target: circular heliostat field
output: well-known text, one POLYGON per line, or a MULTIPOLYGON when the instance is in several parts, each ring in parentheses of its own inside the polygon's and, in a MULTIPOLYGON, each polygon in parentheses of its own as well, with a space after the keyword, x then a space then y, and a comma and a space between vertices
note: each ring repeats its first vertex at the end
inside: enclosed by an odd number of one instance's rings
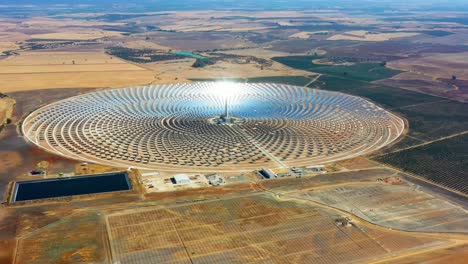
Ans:
POLYGON ((353 157, 371 152, 390 143, 400 136, 405 126, 402 119, 366 100, 345 94, 294 86, 264 83, 260 84, 206 83, 184 83, 105 90, 77 96, 50 104, 31 113, 25 120, 22 128, 25 136, 35 144, 47 150, 69 158, 122 167, 137 167, 143 169, 188 171, 245 171, 262 167, 311 166, 353 157))

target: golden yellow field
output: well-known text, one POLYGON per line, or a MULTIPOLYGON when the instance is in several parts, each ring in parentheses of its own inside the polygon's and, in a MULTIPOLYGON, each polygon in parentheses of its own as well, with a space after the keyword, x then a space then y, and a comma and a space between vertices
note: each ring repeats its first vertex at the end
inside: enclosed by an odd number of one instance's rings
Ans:
POLYGON ((409 32, 405 32, 383 33, 371 33, 367 31, 360 30, 358 31, 349 31, 342 34, 335 35, 328 38, 327 40, 346 40, 369 41, 387 41, 392 39, 410 37, 415 36, 420 34, 421 33, 409 32))
POLYGON ((119 59, 108 55, 104 53, 96 52, 21 52, 21 54, 17 56, 11 56, 5 59, 0 61, 0 66, 9 65, 43 65, 68 64, 72 64, 73 60, 77 64, 88 64, 111 63, 126 63, 119 59))
POLYGON ((76 88, 109 87, 145 84, 151 82, 154 78, 153 72, 103 53, 93 52, 25 52, 16 56, 12 56, 0 61, 0 92, 9 92, 23 90, 43 89, 52 88, 76 88))
POLYGON ((58 19, 46 17, 32 17, 31 19, 27 19, 22 21, 21 25, 26 26, 30 28, 42 29, 46 29, 54 32, 59 28, 65 28, 61 31, 73 32, 80 31, 84 31, 78 27, 94 27, 105 25, 114 26, 120 25, 124 25, 126 23, 114 22, 96 21, 92 21, 72 19, 58 19), (72 27, 76 27, 78 28, 70 28, 72 27))
POLYGON ((312 32, 302 31, 289 36, 291 38, 307 39, 311 37, 311 35, 318 34, 328 34, 328 31, 316 31, 312 32))
POLYGON ((186 11, 182 12, 166 12, 167 14, 162 21, 159 16, 150 16, 143 18, 138 18, 139 22, 157 22, 162 30, 174 30, 180 32, 223 31, 237 32, 258 31, 273 28, 275 26, 267 26, 261 21, 266 20, 270 21, 273 17, 276 23, 285 23, 289 20, 291 16, 296 17, 307 16, 301 12, 293 11, 277 11, 273 12, 263 11, 256 12, 255 16, 259 21, 253 21, 246 19, 246 13, 241 11, 186 11), (210 18, 218 18, 220 17, 231 17, 231 19, 220 21, 222 20, 213 20, 210 18), (239 18, 233 18, 237 16, 239 18))
POLYGON ((8 74, 31 73, 46 73, 75 72, 99 72, 114 71, 119 72, 124 71, 141 71, 141 68, 132 64, 124 63, 105 63, 101 64, 71 64, 39 65, 0 65, 0 74, 8 74))
POLYGON ((7 118, 11 118, 13 113, 13 108, 16 102, 14 99, 6 97, 7 98, 0 98, 0 126, 4 124, 5 123, 7 118))
POLYGON ((11 50, 14 50, 18 48, 18 45, 16 43, 12 42, 0 42, 0 55, 3 52, 11 50))
POLYGON ((149 71, 129 72, 90 72, 68 73, 23 74, 13 74, 1 75, 0 81, 1 91, 6 92, 41 89, 64 88, 83 88, 106 87, 117 87, 135 85, 143 85, 151 82, 153 77, 153 73, 149 71))
POLYGON ((63 32, 53 33, 39 34, 35 34, 31 35, 31 38, 36 39, 50 39, 71 40, 90 40, 97 39, 105 37, 119 36, 122 34, 119 32, 113 31, 93 30, 89 30, 91 31, 71 32, 63 32))

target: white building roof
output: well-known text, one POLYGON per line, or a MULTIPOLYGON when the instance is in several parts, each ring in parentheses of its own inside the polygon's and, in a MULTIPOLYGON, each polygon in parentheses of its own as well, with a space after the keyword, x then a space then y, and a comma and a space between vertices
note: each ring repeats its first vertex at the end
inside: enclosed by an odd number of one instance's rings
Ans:
POLYGON ((176 174, 178 175, 174 175, 174 180, 177 182, 190 182, 189 176, 186 174, 176 174))

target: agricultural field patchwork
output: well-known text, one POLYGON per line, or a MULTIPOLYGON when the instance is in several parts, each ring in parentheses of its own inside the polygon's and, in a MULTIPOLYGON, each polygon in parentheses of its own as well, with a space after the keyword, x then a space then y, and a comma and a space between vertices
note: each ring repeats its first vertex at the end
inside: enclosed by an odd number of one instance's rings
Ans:
POLYGON ((402 71, 386 68, 384 63, 361 63, 363 62, 356 63, 352 62, 333 65, 319 64, 313 62, 313 60, 321 58, 317 56, 291 56, 289 57, 274 57, 273 60, 284 64, 290 67, 313 72, 343 77, 355 80, 368 81, 373 81, 388 78, 401 73, 402 71))
POLYGON ((339 77, 323 75, 315 82, 308 86, 312 88, 317 88, 351 94, 367 98, 387 108, 392 109, 411 105, 434 102, 444 100, 433 96, 422 94, 417 92, 371 83, 339 77))
POLYGON ((370 183, 367 185, 346 185, 296 194, 292 196, 312 200, 351 212, 369 221, 378 225, 401 230, 413 230, 431 232, 466 232, 468 227, 464 221, 468 216, 468 212, 459 207, 430 195, 416 189, 416 186, 409 186, 405 184, 397 185, 393 185, 380 183, 370 183))
POLYGON ((36 232, 26 235, 19 240, 17 252, 17 263, 106 263, 105 244, 105 236, 106 232, 104 223, 97 214, 89 213, 64 218, 36 232))
POLYGON ((468 136, 466 133, 462 135, 434 142, 433 143, 380 156, 374 158, 374 160, 400 168, 405 171, 421 176, 428 180, 449 188, 453 189, 466 194, 468 193, 468 136))
POLYGON ((328 76, 321 76, 317 81, 309 86, 330 90, 343 92, 368 98, 377 103, 388 107, 398 114, 408 119, 410 131, 409 134, 419 140, 426 141, 436 139, 458 133, 468 130, 468 118, 467 114, 468 108, 468 104, 437 97, 403 89, 377 84, 350 80, 343 78, 328 76))
POLYGON ((464 1, 365 1, 365 9, 357 1, 310 1, 258 0, 218 1, 206 0, 162 1, 2 0, 0 12, 0 263, 25 264, 55 263, 136 264, 287 263, 432 263, 468 263, 468 173, 468 10, 464 1), (133 191, 69 196, 15 202, 17 181, 69 180, 82 175, 128 170, 133 191), (249 85, 249 96, 233 95, 241 85, 249 85), (198 94, 199 81, 217 82, 198 94), (264 87, 272 97, 250 92, 254 87, 264 87), (285 85, 295 85, 300 92, 285 91, 285 85))
POLYGON ((163 209, 127 212, 108 215, 107 220, 111 246, 114 258, 124 263, 142 263, 155 260, 159 263, 213 263, 226 261, 230 263, 303 263, 310 261, 325 263, 337 263, 345 261, 363 261, 378 257, 424 246, 434 246, 444 242, 428 238, 416 237, 409 235, 397 235, 356 224, 349 227, 335 225, 335 215, 313 206, 285 201, 279 201, 263 196, 251 196, 197 204, 172 207, 163 209))
POLYGON ((126 62, 119 59, 102 53, 94 52, 44 52, 38 53, 30 52, 26 52, 5 59, 0 61, 0 84, 3 92, 10 92, 22 90, 32 90, 50 88, 89 88, 106 87, 127 84, 143 84, 149 82, 154 78, 152 72, 138 66, 126 62))
POLYGON ((421 140, 428 141, 468 131, 468 104, 450 100, 442 100, 436 102, 416 105, 412 105, 395 109, 394 111, 409 119, 410 135, 421 140))

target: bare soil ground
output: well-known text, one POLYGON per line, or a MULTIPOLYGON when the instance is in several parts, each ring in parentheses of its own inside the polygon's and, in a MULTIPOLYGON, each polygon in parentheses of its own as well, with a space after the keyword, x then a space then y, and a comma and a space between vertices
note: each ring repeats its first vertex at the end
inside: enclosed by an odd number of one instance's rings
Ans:
POLYGON ((466 102, 468 102, 468 86, 464 82, 468 83, 468 81, 462 80, 457 80, 455 81, 447 78, 445 79, 437 79, 429 75, 422 74, 418 73, 409 72, 405 72, 392 77, 387 79, 376 81, 376 83, 422 92, 466 102))
POLYGON ((154 63, 145 65, 146 68, 154 70, 158 74, 156 78, 162 78, 164 79, 156 81, 159 83, 167 80, 167 75, 169 79, 173 76, 177 78, 179 82, 183 80, 205 78, 246 78, 268 76, 299 76, 301 75, 308 76, 312 74, 309 72, 303 71, 290 68, 275 62, 270 66, 263 66, 255 62, 243 63, 224 61, 217 62, 216 64, 207 66, 202 68, 195 68, 191 67, 195 59, 189 59, 187 60, 183 60, 164 62, 154 63))
POLYGON ((15 98, 16 102, 15 110, 12 118, 13 124, 7 125, 0 135, 0 199, 3 200, 6 196, 5 190, 9 181, 35 179, 34 177, 28 176, 28 172, 35 169, 38 162, 45 160, 50 162, 49 173, 56 175, 61 172, 69 173, 73 173, 75 166, 77 162, 56 156, 39 149, 25 141, 18 131, 17 125, 19 124, 23 117, 42 105, 46 104, 91 90, 87 89, 52 89, 48 90, 37 90, 33 92, 28 91, 8 93, 10 97, 15 98))
POLYGON ((337 163, 339 166, 344 168, 347 170, 356 170, 374 168, 381 166, 381 165, 375 162, 369 160, 363 157, 358 157, 352 159, 341 161, 337 163))
POLYGON ((406 71, 432 76, 438 78, 449 78, 453 75, 460 79, 468 79, 468 51, 463 53, 453 53, 449 54, 443 53, 425 54, 417 58, 411 58, 389 62, 388 65, 389 67, 406 71))
POLYGON ((275 57, 288 56, 289 54, 290 53, 277 51, 263 48, 245 48, 247 49, 229 50, 220 52, 220 53, 237 55, 244 56, 253 56, 258 58, 269 59, 275 57))
MULTIPOLYGON (((15 246, 8 238, 19 234, 18 248, 16 252, 16 263, 31 263, 35 260, 52 260, 56 263, 83 262, 102 263, 109 260, 129 263, 155 260, 159 263, 178 260, 182 263, 189 261, 204 263, 228 261, 232 263, 247 263, 255 261, 277 261, 283 263, 305 263, 313 259, 320 262, 353 260, 364 263, 376 258, 388 260, 396 258, 411 257, 419 252, 423 253, 430 249, 448 248, 465 244, 464 236, 438 238, 434 236, 389 230, 374 226, 355 218, 350 227, 336 225, 335 220, 342 217, 342 213, 293 197, 294 193, 311 192, 311 186, 318 191, 333 188, 337 184, 348 184, 352 182, 366 188, 367 184, 376 184, 375 178, 391 175, 392 170, 369 170, 365 171, 339 173, 296 179, 291 178, 267 181, 255 184, 243 184, 187 190, 176 192, 147 194, 143 201, 133 194, 83 200, 73 200, 67 203, 39 204, 35 206, 9 208, 2 221, 0 240, 11 248, 15 246), (272 191, 280 195, 272 195, 264 190, 272 191), (106 240, 110 241, 109 249, 106 240)), ((451 220, 444 217, 432 221, 444 223, 451 220)), ((432 199, 420 202, 434 204, 441 201, 432 199)), ((457 256, 466 258, 466 252, 459 252, 457 256)), ((362 193, 350 190, 350 195, 362 193)), ((386 188, 400 188, 400 186, 387 186, 386 188)), ((410 207, 416 213, 417 207, 410 207)))
POLYGON ((182 33, 174 32, 151 32, 146 34, 149 38, 148 42, 153 42, 159 45, 170 47, 175 50, 190 50, 194 51, 201 50, 226 49, 235 49, 255 46, 255 44, 243 38, 231 33, 223 32, 180 32, 182 33))
POLYGON ((416 263, 437 264, 454 263, 459 262, 463 263, 468 261, 467 246, 465 245, 461 245, 452 247, 433 250, 424 252, 425 253, 411 255, 397 259, 385 262, 391 264, 407 264, 416 263))
POLYGON ((22 237, 18 244, 18 249, 19 253, 16 257, 16 263, 31 263, 35 262, 44 263, 48 262, 52 260, 56 263, 70 263, 74 262, 81 263, 105 263, 107 258, 105 242, 105 225, 96 213, 84 213, 75 215, 72 217, 63 217, 52 225, 44 227, 39 231, 22 237))
POLYGON ((349 185, 343 185, 338 188, 333 188, 299 194, 301 197, 322 203, 345 210, 378 225, 401 230, 440 232, 468 232, 468 226, 464 220, 468 216, 468 212, 462 208, 441 200, 417 190, 415 186, 410 186, 406 184, 398 185, 393 185, 382 183, 370 184, 366 186, 353 186, 351 182, 349 185))
POLYGON ((438 37, 434 38, 433 36, 427 35, 421 35, 414 38, 413 37, 411 41, 415 43, 439 44, 448 45, 455 45, 453 44, 462 45, 468 45, 468 30, 465 28, 459 28, 456 26, 454 26, 453 29, 450 29, 451 32, 456 33, 451 35, 438 37))
POLYGON ((135 49, 149 49, 162 50, 167 51, 171 49, 171 48, 166 46, 160 45, 156 43, 145 40, 133 40, 129 41, 126 41, 124 44, 125 47, 135 49))
POLYGON ((232 263, 250 263, 270 261, 284 263, 302 263, 313 260, 323 262, 334 260, 348 261, 353 260, 362 261, 392 253, 417 248, 425 244, 439 245, 444 242, 428 238, 418 238, 407 235, 397 235, 356 224, 351 227, 337 227, 334 222, 334 215, 325 210, 299 203, 287 201, 279 201, 263 196, 246 197, 195 204, 171 207, 163 209, 141 211, 135 210, 108 215, 107 220, 112 251, 115 260, 127 263, 136 263, 155 260, 159 263, 171 263, 176 260, 181 263, 189 261, 203 263, 225 261, 232 263), (399 241, 405 241, 403 246, 399 241))

